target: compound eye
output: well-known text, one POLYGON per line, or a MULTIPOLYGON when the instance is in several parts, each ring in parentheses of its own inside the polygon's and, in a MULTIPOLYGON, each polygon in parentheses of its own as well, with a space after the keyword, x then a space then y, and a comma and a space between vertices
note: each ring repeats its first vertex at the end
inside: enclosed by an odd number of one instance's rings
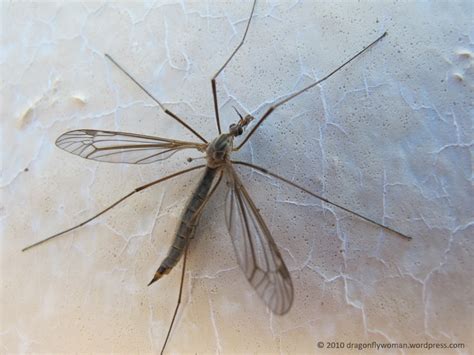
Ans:
POLYGON ((238 135, 242 135, 243 133, 243 129, 244 128, 240 127, 238 129, 238 135))

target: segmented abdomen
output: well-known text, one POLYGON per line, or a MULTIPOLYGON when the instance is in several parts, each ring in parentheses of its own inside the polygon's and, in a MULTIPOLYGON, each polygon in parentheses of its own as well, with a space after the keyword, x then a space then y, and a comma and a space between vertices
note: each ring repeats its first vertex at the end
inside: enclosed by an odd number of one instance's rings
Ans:
POLYGON ((167 257, 164 259, 156 273, 155 278, 156 279, 169 272, 178 262, 182 256, 186 247, 190 240, 198 222, 198 216, 205 200, 211 189, 215 177, 217 173, 217 169, 206 167, 205 173, 200 180, 191 197, 188 201, 180 219, 180 223, 173 242, 169 250, 167 257))

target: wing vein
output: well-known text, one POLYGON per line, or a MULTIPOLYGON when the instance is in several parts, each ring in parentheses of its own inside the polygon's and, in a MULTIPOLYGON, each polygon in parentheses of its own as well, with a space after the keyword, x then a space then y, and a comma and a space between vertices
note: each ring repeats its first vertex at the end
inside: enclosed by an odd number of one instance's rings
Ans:
POLYGON ((293 301, 293 287, 290 275, 286 266, 266 224, 258 209, 232 166, 228 164, 226 171, 228 189, 225 208, 227 227, 232 239, 238 262, 247 279, 272 312, 279 314, 284 314, 290 309, 293 301))

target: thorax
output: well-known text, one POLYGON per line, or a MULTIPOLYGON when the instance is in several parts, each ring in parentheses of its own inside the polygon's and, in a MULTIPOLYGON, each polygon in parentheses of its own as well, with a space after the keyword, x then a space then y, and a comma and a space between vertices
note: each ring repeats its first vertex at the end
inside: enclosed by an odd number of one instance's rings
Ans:
POLYGON ((210 142, 206 150, 207 166, 214 169, 219 167, 225 164, 229 159, 231 153, 233 149, 233 142, 234 136, 228 133, 223 133, 210 142))

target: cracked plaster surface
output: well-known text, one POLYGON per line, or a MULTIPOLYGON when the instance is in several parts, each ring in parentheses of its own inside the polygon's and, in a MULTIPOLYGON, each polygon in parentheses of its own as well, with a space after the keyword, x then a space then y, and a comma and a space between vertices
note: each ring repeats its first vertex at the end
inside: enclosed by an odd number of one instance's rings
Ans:
MULTIPOLYGON (((187 269, 183 303, 167 349, 173 352, 221 353, 240 352, 290 353, 321 353, 317 341, 388 342, 464 342, 467 348, 456 352, 470 354, 473 344, 473 276, 472 142, 473 48, 472 5, 467 2, 365 2, 259 1, 245 45, 217 81, 224 128, 237 119, 232 107, 259 116, 274 101, 320 78, 387 29, 389 36, 334 77, 275 111, 238 157, 265 167, 354 210, 413 237, 410 243, 256 172, 240 169, 243 179, 266 220, 290 270, 296 291, 292 310, 282 318, 269 313, 248 284, 237 265, 222 213, 226 191, 220 188, 209 205, 193 242, 187 269)), ((159 352, 178 296, 179 268, 148 289, 147 284, 166 252, 183 206, 199 175, 193 173, 139 194, 83 228, 22 254, 21 248, 83 220, 136 187, 186 166, 187 156, 198 157, 198 153, 177 154, 165 162, 144 166, 107 164, 84 160, 57 149, 53 142, 63 132, 78 128, 117 130, 190 140, 194 137, 172 121, 128 79, 102 56, 108 52, 169 107, 210 140, 215 135, 210 78, 240 41, 251 7, 251 2, 173 1, 144 2, 2 3, 1 70, 2 167, 0 352, 159 352)))

